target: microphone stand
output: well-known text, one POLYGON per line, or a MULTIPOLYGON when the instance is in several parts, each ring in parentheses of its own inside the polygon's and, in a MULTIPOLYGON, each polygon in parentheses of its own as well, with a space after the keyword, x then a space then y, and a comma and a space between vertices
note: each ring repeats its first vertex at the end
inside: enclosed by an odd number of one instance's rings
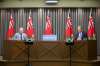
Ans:
POLYGON ((24 42, 27 47, 27 60, 28 58, 26 66, 32 66, 32 64, 30 62, 30 50, 31 46, 35 43, 31 40, 25 40, 25 42, 24 42))
POLYGON ((65 45, 68 46, 70 51, 69 52, 70 55, 69 60, 70 58, 69 62, 70 66, 73 66, 71 65, 72 59, 72 55, 71 50, 72 52, 72 47, 74 44, 75 43, 71 40, 69 40, 65 42, 65 45))

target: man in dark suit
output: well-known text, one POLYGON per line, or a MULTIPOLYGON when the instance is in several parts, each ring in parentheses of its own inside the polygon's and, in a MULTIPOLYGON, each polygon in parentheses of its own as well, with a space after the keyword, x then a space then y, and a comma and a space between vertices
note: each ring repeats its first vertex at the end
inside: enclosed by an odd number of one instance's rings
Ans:
POLYGON ((83 31, 82 30, 81 26, 78 26, 78 30, 77 28, 78 32, 76 35, 75 39, 78 40, 83 40, 87 38, 87 36, 85 32, 83 31))

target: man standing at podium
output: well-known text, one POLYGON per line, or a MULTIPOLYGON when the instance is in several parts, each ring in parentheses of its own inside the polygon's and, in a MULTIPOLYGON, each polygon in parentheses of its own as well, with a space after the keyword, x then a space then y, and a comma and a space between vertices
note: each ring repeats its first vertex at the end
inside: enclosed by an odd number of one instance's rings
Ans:
POLYGON ((13 40, 24 40, 28 39, 26 33, 24 33, 24 29, 25 28, 21 27, 20 26, 19 31, 17 34, 16 32, 13 38, 13 40))
POLYGON ((81 26, 79 25, 77 29, 78 30, 78 34, 77 32, 75 39, 78 40, 83 40, 87 38, 87 36, 85 32, 83 31, 82 30, 81 26))

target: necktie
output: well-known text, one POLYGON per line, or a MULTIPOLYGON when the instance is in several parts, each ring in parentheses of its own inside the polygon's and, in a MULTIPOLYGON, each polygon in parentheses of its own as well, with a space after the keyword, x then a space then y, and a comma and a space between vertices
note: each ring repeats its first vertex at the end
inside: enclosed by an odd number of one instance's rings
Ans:
POLYGON ((82 39, 82 32, 79 33, 79 38, 82 39))
POLYGON ((21 40, 23 40, 22 37, 22 32, 21 35, 21 40))
POLYGON ((77 40, 82 40, 82 32, 80 32, 78 36, 77 40))

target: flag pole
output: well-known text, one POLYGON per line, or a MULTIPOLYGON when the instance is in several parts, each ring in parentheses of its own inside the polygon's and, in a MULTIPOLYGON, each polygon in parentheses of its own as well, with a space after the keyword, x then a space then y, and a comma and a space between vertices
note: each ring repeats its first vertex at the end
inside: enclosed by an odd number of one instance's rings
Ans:
POLYGON ((11 17, 10 16, 11 20, 13 15, 13 10, 11 9, 10 15, 11 17))
POLYGON ((92 7, 90 10, 90 18, 92 15, 92 7))
MULTIPOLYGON (((31 19, 31 15, 32 13, 31 8, 29 14, 29 19, 31 19)), ((34 35, 33 33, 31 39, 34 39, 35 36, 34 35)))
POLYGON ((29 16, 31 16, 31 10, 30 8, 29 16))
MULTIPOLYGON (((70 19, 70 12, 71 12, 69 7, 68 15, 68 19, 70 19)), ((73 34, 69 37, 72 39, 73 39, 73 34)))
MULTIPOLYGON (((89 20, 91 18, 92 14, 92 7, 90 10, 89 20)), ((88 39, 90 40, 91 38, 89 35, 88 39)), ((88 28, 89 30, 89 25, 88 28)))
POLYGON ((13 10, 11 8, 11 12, 10 13, 12 17, 13 10))
MULTIPOLYGON (((92 7, 90 10, 90 18, 92 15, 92 7)), ((95 41, 96 37, 95 39, 95 35, 94 33, 92 39, 94 39, 95 41)), ((91 38, 90 37, 90 39, 91 39, 91 38)))
MULTIPOLYGON (((88 37, 88 39, 95 39, 95 34, 93 34, 93 37, 88 37)), ((92 14, 92 7, 90 10, 90 14, 89 18, 91 18, 92 14)))
POLYGON ((68 19, 70 16, 70 7, 68 13, 68 19))
POLYGON ((49 13, 50 13, 48 8, 47 14, 49 17, 49 13))

